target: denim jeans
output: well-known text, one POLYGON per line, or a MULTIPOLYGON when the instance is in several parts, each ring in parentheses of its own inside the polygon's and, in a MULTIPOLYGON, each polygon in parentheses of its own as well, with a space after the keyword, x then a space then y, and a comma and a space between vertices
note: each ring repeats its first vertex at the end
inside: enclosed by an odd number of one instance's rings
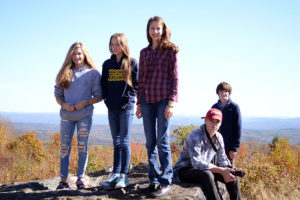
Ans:
POLYGON ((170 119, 165 119, 164 114, 165 109, 168 103, 168 99, 163 100, 159 102, 152 104, 147 104, 145 101, 145 95, 143 95, 141 103, 141 110, 143 118, 144 129, 146 140, 146 146, 147 150, 149 167, 148 172, 149 179, 151 183, 160 183, 162 186, 171 184, 173 174, 171 152, 169 140, 169 135, 168 131, 170 119), (161 165, 161 172, 160 174, 159 160, 161 165), (156 152, 158 148, 158 153, 156 152))
POLYGON ((92 123, 92 117, 88 117, 77 121, 64 120, 64 119, 61 120, 60 129, 61 146, 60 151, 60 174, 61 178, 67 178, 68 176, 70 159, 70 155, 72 144, 72 139, 74 134, 75 128, 76 127, 77 127, 77 131, 78 159, 78 177, 80 178, 84 177, 85 172, 88 158, 88 149, 87 147, 88 143, 88 139, 92 123))
POLYGON ((113 172, 116 173, 123 173, 127 174, 129 169, 130 159, 131 154, 130 141, 130 132, 133 116, 133 109, 129 110, 120 111, 116 110, 108 110, 108 116, 111 133, 113 141, 114 151, 114 155, 113 172))

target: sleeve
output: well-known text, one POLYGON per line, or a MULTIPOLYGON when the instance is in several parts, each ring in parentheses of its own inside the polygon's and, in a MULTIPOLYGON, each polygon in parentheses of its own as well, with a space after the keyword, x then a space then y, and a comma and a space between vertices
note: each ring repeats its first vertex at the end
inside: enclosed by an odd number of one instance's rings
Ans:
POLYGON ((191 136, 187 138, 186 143, 188 150, 190 155, 191 163, 194 169, 205 170, 215 167, 216 166, 209 162, 207 162, 205 161, 203 151, 201 151, 204 147, 203 143, 199 142, 199 139, 193 137, 196 135, 192 134, 194 135, 189 135, 191 136))
POLYGON ((133 64, 132 66, 132 70, 131 75, 132 83, 133 87, 134 95, 137 95, 138 87, 138 65, 136 61, 131 64, 133 64))
POLYGON ((170 66, 169 75, 171 79, 171 83, 169 96, 169 100, 177 102, 178 100, 178 81, 179 83, 178 76, 178 66, 177 53, 175 53, 171 52, 170 59, 170 66))
POLYGON ((225 167, 229 165, 231 165, 231 163, 229 163, 229 161, 225 152, 224 145, 224 143, 223 138, 221 134, 219 134, 218 139, 219 143, 218 147, 219 146, 217 154, 217 165, 221 167, 225 167))
POLYGON ((108 89, 107 84, 108 77, 107 70, 105 65, 105 61, 102 66, 102 72, 101 83, 102 93, 102 97, 105 101, 107 97, 107 87, 108 89))
POLYGON ((63 88, 59 88, 56 84, 54 87, 55 88, 54 92, 54 96, 56 97, 60 97, 62 100, 64 97, 64 89, 63 88))
POLYGON ((137 105, 141 103, 142 91, 143 93, 144 87, 144 77, 145 73, 144 72, 145 68, 144 64, 145 66, 145 57, 143 53, 143 51, 141 51, 140 54, 139 62, 138 77, 138 82, 137 99, 137 105))
POLYGON ((94 77, 92 83, 91 91, 92 91, 91 93, 93 97, 96 97, 100 99, 101 101, 102 97, 102 90, 100 82, 101 78, 101 74, 96 70, 95 69, 94 77))
POLYGON ((219 109, 217 102, 216 104, 215 104, 210 108, 214 108, 219 109))
POLYGON ((242 125, 242 119, 240 109, 238 105, 236 104, 235 108, 236 107, 234 115, 233 133, 232 142, 232 146, 230 150, 235 151, 235 153, 240 146, 241 133, 242 125))

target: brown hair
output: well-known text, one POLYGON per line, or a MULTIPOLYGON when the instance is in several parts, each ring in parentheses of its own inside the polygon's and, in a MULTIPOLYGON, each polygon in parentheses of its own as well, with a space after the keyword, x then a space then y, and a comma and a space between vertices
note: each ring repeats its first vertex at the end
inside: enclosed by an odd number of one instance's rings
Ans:
POLYGON ((109 42, 109 49, 112 54, 113 54, 111 47, 111 41, 113 38, 117 39, 117 40, 119 44, 122 49, 123 53, 123 58, 121 68, 122 69, 124 70, 124 74, 125 78, 127 84, 132 87, 131 72, 131 61, 129 48, 128 41, 125 35, 126 34, 120 33, 116 33, 112 35, 109 42))
POLYGON ((159 51, 162 52, 167 49, 171 49, 173 52, 177 53, 179 50, 178 46, 177 46, 171 42, 170 41, 171 33, 167 26, 161 17, 157 16, 156 16, 149 18, 147 25, 147 37, 149 44, 152 44, 152 38, 150 37, 149 30, 150 24, 155 21, 156 22, 160 23, 162 27, 163 31, 162 35, 159 41, 159 51))
POLYGON ((81 48, 83 52, 85 57, 84 59, 84 63, 90 67, 92 69, 93 69, 97 70, 95 65, 89 53, 84 45, 80 42, 74 42, 69 49, 64 62, 56 78, 56 85, 61 88, 68 89, 70 86, 70 81, 73 75, 73 69, 75 68, 75 64, 73 62, 72 57, 74 52, 76 48, 81 48))
POLYGON ((217 96, 218 95, 220 94, 218 94, 220 90, 225 90, 229 92, 229 94, 230 96, 232 92, 232 88, 230 84, 226 82, 223 82, 219 83, 216 89, 217 96))

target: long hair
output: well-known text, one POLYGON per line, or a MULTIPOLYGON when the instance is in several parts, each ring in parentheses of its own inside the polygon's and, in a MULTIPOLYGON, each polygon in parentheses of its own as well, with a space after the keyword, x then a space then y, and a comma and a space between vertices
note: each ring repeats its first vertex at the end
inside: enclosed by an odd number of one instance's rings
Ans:
POLYGON ((132 87, 131 70, 131 60, 129 48, 128 41, 124 33, 116 33, 112 35, 109 42, 109 49, 112 54, 113 54, 111 46, 111 41, 114 37, 117 40, 123 52, 123 58, 121 66, 121 70, 122 68, 124 70, 124 74, 125 80, 128 85, 132 87))
POLYGON ((73 62, 72 57, 74 52, 76 48, 81 48, 84 54, 84 62, 89 68, 97 70, 97 69, 89 53, 84 45, 80 42, 74 42, 69 49, 63 64, 56 78, 56 85, 61 88, 68 89, 70 86, 70 81, 73 75, 73 71, 75 67, 75 65, 73 62))
POLYGON ((178 46, 170 42, 171 33, 169 29, 166 24, 161 17, 157 16, 156 16, 149 18, 147 25, 147 37, 149 44, 152 44, 152 38, 150 37, 149 30, 150 24, 155 21, 156 22, 160 24, 161 24, 163 31, 161 38, 159 40, 159 51, 162 52, 167 49, 171 49, 173 52, 177 53, 179 50, 178 46))

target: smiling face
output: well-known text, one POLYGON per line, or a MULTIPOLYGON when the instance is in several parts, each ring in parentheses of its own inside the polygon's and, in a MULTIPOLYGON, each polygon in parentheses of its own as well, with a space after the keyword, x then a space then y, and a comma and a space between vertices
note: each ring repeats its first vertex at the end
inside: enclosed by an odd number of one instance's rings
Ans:
POLYGON ((72 56, 72 60, 75 65, 76 68, 78 68, 84 65, 85 64, 84 59, 85 61, 85 57, 84 53, 80 47, 79 47, 75 49, 72 56))
POLYGON ((149 34, 151 38, 153 43, 157 43, 161 37, 163 33, 163 28, 161 24, 162 23, 156 22, 158 21, 154 21, 150 24, 149 29, 149 34))
POLYGON ((206 129, 210 136, 212 137, 218 130, 221 124, 221 121, 217 119, 214 119, 210 120, 207 118, 205 118, 206 129))
POLYGON ((121 46, 120 45, 118 40, 116 39, 118 38, 113 37, 111 40, 110 44, 110 48, 113 54, 117 56, 117 57, 121 57, 123 55, 123 51, 121 46))
POLYGON ((218 95, 222 103, 222 104, 226 104, 228 101, 230 97, 230 94, 228 90, 219 90, 218 95))

